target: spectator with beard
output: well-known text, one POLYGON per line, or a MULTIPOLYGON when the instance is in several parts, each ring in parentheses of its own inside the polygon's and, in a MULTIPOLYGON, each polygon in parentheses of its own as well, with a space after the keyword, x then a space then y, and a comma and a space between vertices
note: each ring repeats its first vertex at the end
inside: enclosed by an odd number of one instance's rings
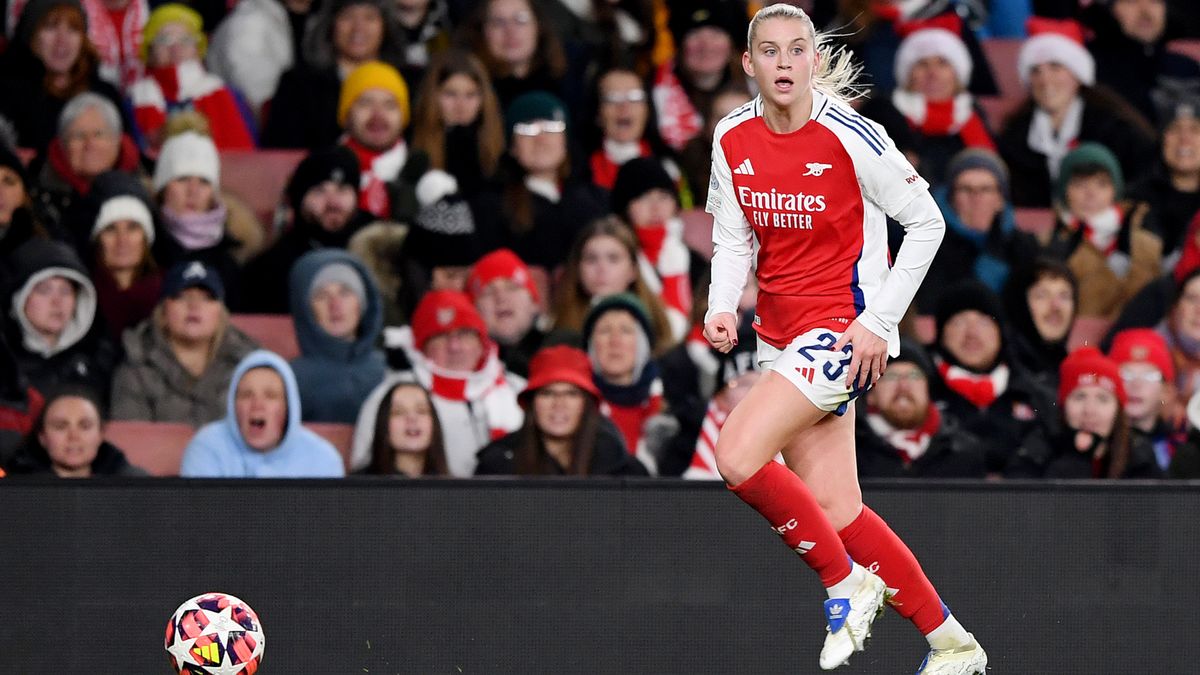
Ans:
POLYGON ((1116 333, 1108 356, 1118 365, 1127 397, 1123 407, 1130 424, 1130 430, 1134 437, 1147 441, 1153 449, 1157 465, 1165 472, 1170 465, 1179 439, 1175 428, 1177 420, 1183 417, 1182 407, 1176 399, 1174 381, 1175 371, 1167 344, 1161 335, 1149 328, 1133 328, 1116 333))
POLYGON ((1078 287, 1073 274, 1065 264, 1054 259, 1042 257, 1037 259, 1030 267, 1012 281, 1005 294, 1006 308, 1010 321, 1009 343, 1013 364, 1024 370, 1035 380, 1052 390, 1057 388, 1058 367, 1067 354, 1067 342, 1074 320, 1078 294, 1078 287))
POLYGON ((1004 342, 1004 325, 1000 301, 986 286, 975 280, 963 280, 945 289, 937 304, 936 314, 937 336, 933 357, 937 377, 931 380, 931 391, 941 413, 957 420, 963 430, 980 439, 989 473, 1002 472, 1014 450, 1040 417, 1047 415, 1053 405, 1053 391, 1040 386, 1011 364, 1004 342))
POLYGON ((1162 476, 1149 440, 1131 434, 1129 420, 1123 408, 1128 402, 1117 364, 1093 347, 1083 347, 1071 353, 1061 364, 1058 394, 1059 415, 1053 423, 1037 427, 1023 439, 1005 471, 1006 477, 1066 479, 1116 478, 1156 478, 1162 476))
POLYGON ((246 297, 243 305, 246 311, 268 313, 287 313, 289 306, 287 279, 280 271, 290 269, 293 263, 306 252, 328 247, 345 248, 355 234, 372 222, 371 215, 357 207, 359 176, 358 164, 352 152, 340 145, 311 152, 297 167, 287 185, 286 194, 290 215, 288 227, 274 244, 247 265, 244 271, 246 297))
POLYGON ((934 375, 933 365, 921 345, 903 337, 898 357, 889 358, 888 367, 865 397, 865 412, 856 423, 857 464, 860 477, 965 478, 982 478, 985 474, 984 454, 977 438, 959 428, 956 420, 941 413, 930 397, 930 382, 934 375))

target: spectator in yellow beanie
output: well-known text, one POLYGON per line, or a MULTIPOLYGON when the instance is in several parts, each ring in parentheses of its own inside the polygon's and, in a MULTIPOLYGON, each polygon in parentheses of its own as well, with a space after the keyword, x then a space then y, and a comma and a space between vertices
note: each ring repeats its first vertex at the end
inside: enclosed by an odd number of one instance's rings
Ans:
POLYGON ((411 157, 403 135, 409 119, 409 102, 407 86, 399 72, 392 66, 379 61, 371 61, 358 66, 347 75, 341 87, 338 105, 338 121, 344 131, 341 143, 353 151, 360 165, 359 207, 377 217, 409 221, 415 214, 415 183, 427 169, 428 160, 424 153, 418 152, 411 157))
POLYGON ((207 118, 214 143, 221 149, 251 149, 256 146, 252 119, 238 102, 235 94, 221 79, 207 72, 202 61, 207 46, 201 16, 194 10, 182 4, 173 3, 160 6, 151 13, 143 34, 141 55, 146 64, 146 73, 130 87, 129 93, 134 112, 136 134, 144 149, 156 154, 164 139, 164 128, 169 111, 179 107, 192 107, 207 118))

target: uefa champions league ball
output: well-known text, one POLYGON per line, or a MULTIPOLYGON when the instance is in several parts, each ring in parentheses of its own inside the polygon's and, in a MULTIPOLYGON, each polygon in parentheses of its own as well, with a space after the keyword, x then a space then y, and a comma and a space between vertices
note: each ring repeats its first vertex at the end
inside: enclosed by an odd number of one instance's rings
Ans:
POLYGON ((254 675, 264 655, 265 637, 257 615, 249 605, 234 596, 221 593, 208 593, 193 598, 180 605, 166 624, 165 647, 176 673, 202 675, 254 675))

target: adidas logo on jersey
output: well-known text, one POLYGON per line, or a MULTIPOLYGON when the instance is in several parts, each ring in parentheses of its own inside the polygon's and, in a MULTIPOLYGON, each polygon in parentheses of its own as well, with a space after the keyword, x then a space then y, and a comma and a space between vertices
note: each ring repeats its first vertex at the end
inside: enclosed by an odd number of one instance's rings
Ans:
POLYGON ((755 172, 749 158, 747 158, 737 168, 733 170, 733 174, 747 175, 754 176, 755 172))

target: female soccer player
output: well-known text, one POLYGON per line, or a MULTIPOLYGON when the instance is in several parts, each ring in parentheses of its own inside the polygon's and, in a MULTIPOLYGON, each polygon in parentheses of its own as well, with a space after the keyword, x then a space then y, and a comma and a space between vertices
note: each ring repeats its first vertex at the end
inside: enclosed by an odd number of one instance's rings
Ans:
POLYGON ((728 352, 737 340, 736 307, 749 272, 757 238, 757 308, 758 357, 766 372, 725 422, 715 452, 718 469, 732 491, 766 518, 775 532, 819 575, 830 597, 824 605, 829 626, 819 663, 826 671, 845 664, 853 652, 862 650, 873 621, 887 600, 926 636, 931 647, 919 674, 968 675, 985 672, 987 658, 980 645, 947 610, 908 548, 873 511, 863 505, 855 467, 853 399, 881 376, 889 353, 899 354, 896 327, 935 255, 945 224, 927 186, 878 125, 854 113, 842 96, 857 94, 849 54, 832 52, 803 10, 781 3, 760 10, 750 23, 743 68, 757 83, 761 95, 719 121, 714 134, 712 177, 706 210, 714 215, 712 281, 704 335, 715 348, 728 352), (907 236, 889 271, 885 214, 903 224, 907 236), (770 460, 782 451, 788 468, 770 460))

